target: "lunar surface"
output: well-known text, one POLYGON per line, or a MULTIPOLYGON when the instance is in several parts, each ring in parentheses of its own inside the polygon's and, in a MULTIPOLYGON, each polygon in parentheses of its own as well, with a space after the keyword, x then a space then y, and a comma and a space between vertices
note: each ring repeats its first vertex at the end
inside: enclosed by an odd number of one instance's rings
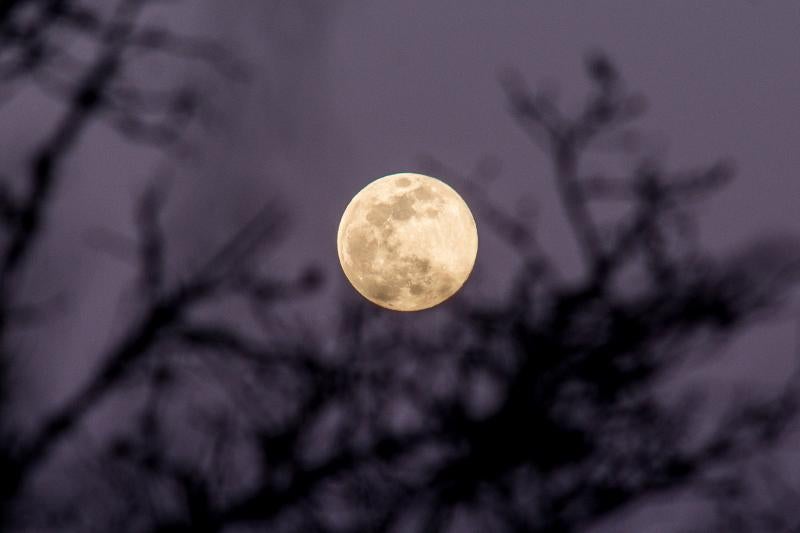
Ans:
POLYGON ((355 196, 345 210, 338 229, 337 244, 339 259, 346 276, 355 289, 368 300, 385 308, 401 311, 415 311, 433 307, 455 294, 469 277, 477 254, 478 238, 474 219, 466 203, 453 189, 438 179, 414 173, 402 173, 387 176, 370 183, 355 196))

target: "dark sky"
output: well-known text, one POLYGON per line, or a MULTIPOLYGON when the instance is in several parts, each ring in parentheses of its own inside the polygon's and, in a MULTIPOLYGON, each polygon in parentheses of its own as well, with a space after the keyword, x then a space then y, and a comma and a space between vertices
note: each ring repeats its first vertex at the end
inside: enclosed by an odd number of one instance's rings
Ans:
POLYGON ((736 182, 706 205, 700 214, 705 244, 720 250, 751 235, 780 228, 800 229, 800 218, 793 216, 800 188, 795 169, 800 168, 800 31, 800 5, 792 1, 767 3, 750 1, 690 2, 548 2, 455 0, 451 1, 377 1, 334 2, 305 2, 301 8, 287 2, 252 8, 256 16, 246 17, 239 8, 221 20, 218 13, 206 24, 230 37, 261 67, 259 79, 231 101, 231 113, 238 117, 237 145, 218 139, 221 164, 259 174, 286 194, 296 218, 291 251, 327 265, 334 261, 332 236, 344 205, 366 182, 388 173, 419 168, 418 156, 429 153, 461 171, 469 171, 483 154, 497 155, 504 165, 503 179, 494 186, 497 203, 512 208, 520 194, 529 195, 540 211, 540 238, 555 252, 571 262, 576 254, 561 218, 546 161, 517 128, 506 111, 496 74, 505 67, 518 67, 533 85, 550 80, 562 87, 564 105, 577 104, 585 89, 581 60, 588 49, 599 47, 611 54, 633 87, 641 90, 651 102, 643 127, 654 134, 665 160, 672 165, 701 165, 720 157, 733 157, 740 171, 736 182), (285 143, 276 150, 264 141, 276 135, 285 143), (268 35, 277 24, 284 38, 268 35))
POLYGON ((358 174, 376 175, 412 164, 414 155, 427 151, 463 170, 469 169, 482 153, 495 153, 505 162, 508 188, 529 190, 543 210, 542 236, 552 235, 552 248, 563 247, 564 234, 548 227, 557 211, 543 159, 518 131, 504 110, 504 102, 497 83, 497 70, 511 65, 523 71, 533 85, 548 78, 561 84, 567 104, 584 93, 581 59, 586 50, 600 46, 613 56, 633 87, 642 89, 652 104, 644 124, 667 139, 669 163, 701 164, 719 156, 734 156, 740 170, 738 181, 709 205, 704 214, 707 242, 723 246, 754 232, 788 225, 800 229, 800 218, 793 216, 800 193, 798 140, 800 136, 800 5, 795 2, 722 1, 718 2, 600 2, 470 1, 430 2, 422 1, 351 2, 338 16, 327 52, 330 72, 327 92, 360 171, 337 187, 343 199, 365 179, 358 174))
MULTIPOLYGON (((260 161, 265 182, 276 184, 289 200, 296 221, 279 264, 292 266, 311 259, 331 270, 334 289, 345 283, 337 268, 334 245, 336 225, 347 202, 366 182, 388 173, 418 169, 419 156, 428 153, 459 170, 467 173, 484 154, 497 155, 505 170, 491 190, 496 204, 511 211, 521 201, 533 202, 539 212, 538 233, 543 243, 569 269, 577 265, 577 253, 559 207, 547 161, 509 118, 497 73, 506 66, 521 69, 532 86, 551 82, 560 86, 564 106, 578 105, 586 90, 582 59, 588 50, 601 47, 615 59, 630 85, 646 94, 650 106, 641 126, 654 137, 655 150, 670 167, 699 166, 723 157, 734 159, 738 172, 736 180, 709 201, 696 206, 704 247, 722 253, 756 235, 785 231, 800 232, 797 202, 800 197, 800 31, 800 2, 717 1, 595 2, 376 0, 327 3, 321 1, 263 11, 250 19, 239 12, 226 14, 227 33, 263 65, 262 89, 248 86, 246 105, 237 97, 231 106, 249 126, 241 129, 243 148, 222 142, 217 148, 232 168, 253 168, 249 161, 260 161), (266 155, 263 140, 290 123, 293 138, 270 157, 266 155), (267 38, 273 25, 263 25, 262 16, 295 37, 267 38)), ((746 356, 756 347, 766 353, 788 354, 796 335, 794 321, 766 325, 739 338, 730 349, 738 363, 716 373, 764 373, 764 362, 746 356)), ((508 251, 496 241, 477 213, 481 242, 476 271, 479 275, 467 289, 489 295, 501 289, 509 272, 508 251)), ((324 320, 336 314, 336 306, 321 304, 316 311, 324 320)), ((457 186, 457 176, 438 176, 457 186)), ((212 30, 221 21, 216 16, 207 26, 212 30)), ((780 374, 781 363, 768 364, 780 374)))
MULTIPOLYGON (((174 236, 173 258, 177 264, 190 264, 210 244, 222 240, 265 200, 278 196, 290 216, 291 230, 270 264, 277 273, 290 277, 310 261, 328 270, 331 291, 345 288, 335 253, 336 226, 347 201, 366 183, 388 173, 419 170, 419 156, 429 153, 456 169, 468 172, 483 155, 495 155, 503 162, 503 177, 491 187, 495 204, 513 210, 521 197, 539 209, 538 230, 542 243, 569 267, 576 266, 576 253, 559 209, 547 162, 510 119, 496 76, 503 67, 518 67, 533 86, 545 81, 559 85, 565 105, 577 105, 586 88, 581 65, 585 52, 598 47, 610 53, 629 82, 647 96, 650 106, 642 125, 656 137, 659 152, 670 165, 702 165, 722 156, 734 158, 739 172, 736 181, 699 210, 703 243, 720 252, 754 235, 783 229, 799 233, 800 159, 800 2, 744 0, 670 1, 397 0, 213 1, 181 3, 156 17, 186 32, 212 35, 224 41, 250 67, 251 80, 241 84, 222 79, 198 65, 180 64, 168 71, 205 87, 211 108, 189 137, 197 155, 185 166, 175 166, 167 222, 174 236)), ((52 371, 33 394, 42 409, 66 392, 93 362, 92 358, 116 333, 128 311, 124 295, 135 268, 92 248, 88 236, 99 227, 132 235, 132 203, 164 158, 159 152, 126 144, 102 125, 92 130, 67 165, 69 186, 62 189, 53 217, 68 221, 50 229, 29 290, 42 298, 63 292, 66 309, 50 327, 51 337, 31 339, 43 359, 58 351, 58 361, 47 361, 52 371)), ((26 91, 14 108, 19 129, 3 128, 1 141, 8 154, 19 153, 44 131, 57 107, 36 91, 26 91)), ((499 291, 510 270, 496 259, 505 253, 476 214, 481 240, 474 291, 499 291)), ((742 339, 743 345, 778 351, 789 348, 794 331, 790 325, 773 325, 742 339)), ((337 314, 330 297, 322 297, 309 307, 323 323, 337 314)), ((438 176, 458 188, 457 176, 438 176)), ((164 71, 156 64, 142 76, 164 71)))

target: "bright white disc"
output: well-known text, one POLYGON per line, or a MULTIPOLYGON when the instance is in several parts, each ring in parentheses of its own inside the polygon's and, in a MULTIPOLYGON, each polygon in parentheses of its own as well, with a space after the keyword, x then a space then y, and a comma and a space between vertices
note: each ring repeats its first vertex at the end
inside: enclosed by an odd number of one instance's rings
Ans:
POLYGON ((478 241, 476 225, 468 206, 453 189, 438 179, 415 173, 401 173, 387 176, 370 183, 355 196, 345 210, 338 229, 337 244, 339 259, 345 274, 355 289, 367 299, 385 308, 402 311, 422 310, 439 304, 457 292, 470 275, 476 258, 478 241))

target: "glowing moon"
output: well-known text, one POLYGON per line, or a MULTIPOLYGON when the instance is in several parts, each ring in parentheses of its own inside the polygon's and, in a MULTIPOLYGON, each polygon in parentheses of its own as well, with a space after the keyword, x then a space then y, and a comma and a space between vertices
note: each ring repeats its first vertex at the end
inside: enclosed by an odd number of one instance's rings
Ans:
POLYGON ((475 222, 467 205, 453 189, 438 179, 415 173, 401 173, 387 176, 370 183, 353 198, 344 212, 338 230, 337 245, 340 262, 346 276, 356 290, 373 303, 392 310, 415 311, 433 307, 455 294, 470 276, 477 254, 478 238, 475 222))

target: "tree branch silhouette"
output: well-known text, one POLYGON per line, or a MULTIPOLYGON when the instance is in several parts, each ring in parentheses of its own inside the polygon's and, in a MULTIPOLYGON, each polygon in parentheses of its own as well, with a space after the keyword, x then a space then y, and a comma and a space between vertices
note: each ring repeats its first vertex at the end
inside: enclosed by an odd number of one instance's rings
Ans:
MULTIPOLYGON (((40 70, 62 53, 49 39, 49 30, 56 25, 66 25, 77 31, 91 33, 97 40, 98 54, 59 95, 68 106, 52 131, 30 157, 25 190, 15 193, 7 180, 1 183, 0 206, 3 217, 4 238, 0 255, 0 340, 4 365, 12 357, 7 342, 8 327, 19 312, 15 291, 18 279, 28 264, 45 225, 53 196, 60 183, 63 163, 91 124, 110 110, 123 114, 116 122, 121 132, 134 140, 173 141, 195 108, 191 95, 183 91, 164 92, 168 114, 159 123, 148 126, 134 118, 155 94, 134 84, 124 86, 125 101, 115 101, 113 96, 124 89, 117 86, 130 59, 125 55, 132 47, 196 57, 219 67, 232 65, 223 50, 202 40, 170 36, 164 31, 139 27, 138 16, 153 0, 120 0, 106 22, 93 10, 76 2, 61 0, 19 0, 3 4, 0 14, 0 50, 8 61, 0 67, 5 78, 17 77, 40 70)), ((98 403, 124 379, 133 362, 143 357, 193 305, 210 295, 221 284, 216 276, 224 276, 231 270, 230 259, 241 261, 256 248, 257 242, 239 235, 184 285, 162 293, 160 271, 163 267, 161 235, 155 217, 159 208, 157 192, 154 188, 145 197, 141 205, 140 220, 143 232, 142 259, 147 285, 153 294, 150 308, 102 359, 100 366, 73 397, 57 408, 30 437, 15 443, 10 451, 4 450, 5 473, 0 483, 2 499, 10 501, 51 452, 98 403)), ((250 234, 256 233, 258 238, 267 237, 273 227, 274 209, 270 206, 244 229, 250 234)))

